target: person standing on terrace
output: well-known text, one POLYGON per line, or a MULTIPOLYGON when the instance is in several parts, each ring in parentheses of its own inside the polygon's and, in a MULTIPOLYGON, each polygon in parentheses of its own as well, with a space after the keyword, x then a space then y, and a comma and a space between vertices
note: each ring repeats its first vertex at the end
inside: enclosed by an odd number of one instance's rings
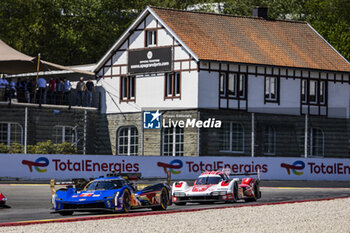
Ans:
POLYGON ((44 78, 40 77, 37 84, 39 89, 39 105, 43 104, 42 103, 46 104, 45 99, 47 98, 44 98, 46 86, 47 84, 46 80, 44 78))
POLYGON ((55 100, 54 102, 55 97, 56 87, 56 83, 54 79, 55 78, 50 78, 49 85, 48 94, 49 92, 49 103, 51 104, 55 104, 55 100))
POLYGON ((92 93, 95 92, 95 88, 91 78, 89 78, 87 83, 86 84, 86 106, 91 107, 92 105, 92 93))
POLYGON ((76 105, 78 106, 82 106, 83 104, 83 93, 85 92, 86 88, 86 86, 84 82, 84 78, 82 77, 80 77, 80 81, 77 84, 76 88, 77 92, 76 99, 76 105))
POLYGON ((71 104, 71 90, 72 86, 70 82, 70 81, 65 78, 64 79, 64 92, 65 100, 65 104, 70 106, 71 104))

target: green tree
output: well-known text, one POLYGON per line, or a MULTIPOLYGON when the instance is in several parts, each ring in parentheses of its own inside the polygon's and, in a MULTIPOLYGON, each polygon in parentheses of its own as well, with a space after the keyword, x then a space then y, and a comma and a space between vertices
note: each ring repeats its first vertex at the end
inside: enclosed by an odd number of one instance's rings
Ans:
MULTIPOLYGON (((121 35, 131 24, 145 7, 149 5, 171 8, 182 9, 202 3, 218 3, 218 1, 210 0, 137 0, 131 1, 121 0, 11 0, 1 0, 0 5, 0 38, 10 45, 22 52, 35 57, 40 52, 42 59, 66 65, 93 63, 98 61, 118 39, 121 35)), ((229 14, 251 16, 253 6, 265 6, 269 8, 268 16, 272 19, 290 19, 307 21, 346 58, 350 61, 350 29, 350 0, 228 0, 223 2, 224 13, 229 14)), ((210 7, 203 6, 200 10, 205 11, 211 11, 210 7)))

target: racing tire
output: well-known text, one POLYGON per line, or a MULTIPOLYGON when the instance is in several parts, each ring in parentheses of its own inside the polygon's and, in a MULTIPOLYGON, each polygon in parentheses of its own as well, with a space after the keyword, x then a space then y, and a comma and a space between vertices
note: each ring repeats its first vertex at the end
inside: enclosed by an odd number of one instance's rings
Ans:
POLYGON ((245 199, 245 202, 256 202, 258 198, 262 197, 261 196, 261 192, 259 190, 259 184, 256 182, 255 181, 254 188, 254 197, 245 199))
POLYGON ((131 206, 130 202, 131 198, 130 195, 130 191, 127 189, 124 190, 123 199, 123 212, 127 212, 126 213, 130 211, 131 206))
POLYGON ((61 215, 64 216, 69 216, 73 215, 74 211, 63 211, 58 213, 61 215))
POLYGON ((166 210, 168 206, 169 200, 168 190, 166 188, 162 188, 160 196, 160 204, 159 202, 160 205, 155 207, 151 207, 153 208, 151 209, 155 211, 166 210))
POLYGON ((234 203, 237 202, 238 198, 239 200, 238 193, 238 184, 236 181, 233 186, 233 192, 232 190, 233 195, 233 199, 228 202, 234 203))

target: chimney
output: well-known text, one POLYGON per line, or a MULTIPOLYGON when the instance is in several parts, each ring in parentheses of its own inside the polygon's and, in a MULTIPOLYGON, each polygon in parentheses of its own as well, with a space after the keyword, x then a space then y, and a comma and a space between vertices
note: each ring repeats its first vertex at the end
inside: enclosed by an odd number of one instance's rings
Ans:
POLYGON ((261 7, 257 6, 259 7, 254 7, 252 13, 253 17, 258 17, 266 19, 268 19, 267 12, 268 12, 268 8, 266 7, 261 7))

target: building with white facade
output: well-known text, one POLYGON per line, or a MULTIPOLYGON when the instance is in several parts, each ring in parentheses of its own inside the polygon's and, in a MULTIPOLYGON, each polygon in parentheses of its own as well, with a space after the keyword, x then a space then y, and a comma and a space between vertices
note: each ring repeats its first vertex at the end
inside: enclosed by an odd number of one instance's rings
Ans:
MULTIPOLYGON (((215 155, 220 156, 270 156, 349 157, 350 139, 348 123, 350 116, 350 64, 306 22, 271 20, 261 17, 244 17, 147 7, 97 64, 95 70, 99 79, 97 83, 100 87, 102 100, 100 120, 96 125, 102 127, 108 127, 108 132, 102 129, 97 136, 101 153, 110 153, 118 155, 145 155, 190 156, 215 155), (184 120, 188 118, 204 121, 212 117, 222 122, 221 128, 163 127, 156 129, 143 129, 143 112, 160 110, 163 120, 184 120)), ((254 11, 259 16, 267 15, 262 7, 254 11)))

